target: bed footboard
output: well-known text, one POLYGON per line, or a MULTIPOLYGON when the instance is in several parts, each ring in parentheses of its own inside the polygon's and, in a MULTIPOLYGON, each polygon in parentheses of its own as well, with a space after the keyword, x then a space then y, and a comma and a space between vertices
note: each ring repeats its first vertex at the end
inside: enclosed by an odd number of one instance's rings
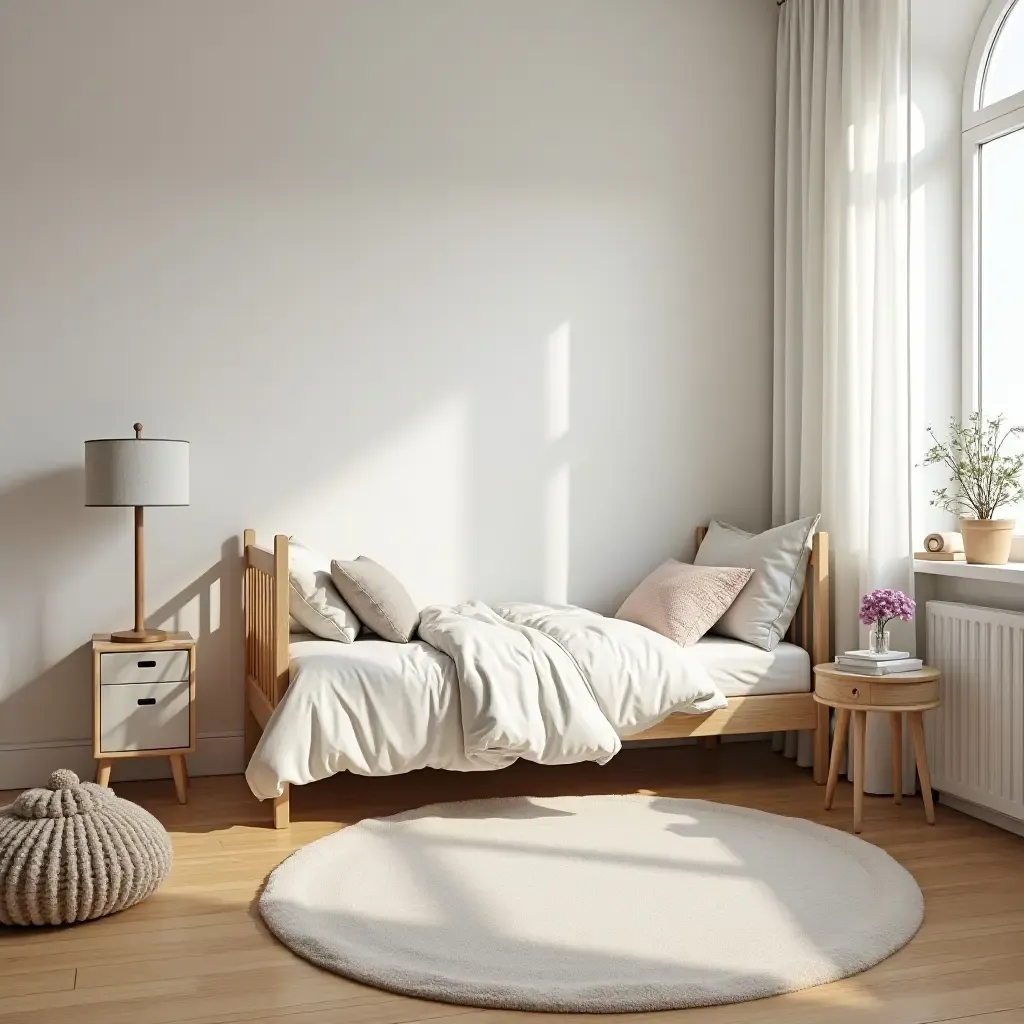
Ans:
MULTIPOLYGON (((275 535, 273 552, 256 546, 255 531, 247 529, 243 534, 243 615, 245 635, 245 755, 249 759, 273 711, 283 697, 289 682, 289 615, 288 536, 275 535)), ((289 820, 289 792, 286 784, 284 793, 274 800, 274 821, 276 829, 287 827, 289 820)))

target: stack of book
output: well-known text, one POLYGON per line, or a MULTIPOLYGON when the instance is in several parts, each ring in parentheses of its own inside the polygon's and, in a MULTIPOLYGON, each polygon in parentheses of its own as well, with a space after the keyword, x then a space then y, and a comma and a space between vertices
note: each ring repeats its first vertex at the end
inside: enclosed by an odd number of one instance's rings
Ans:
POLYGON ((842 671, 864 675, 876 675, 881 676, 918 670, 924 666, 921 659, 910 657, 909 652, 893 651, 883 654, 874 654, 867 650, 854 650, 835 657, 836 668, 842 671))

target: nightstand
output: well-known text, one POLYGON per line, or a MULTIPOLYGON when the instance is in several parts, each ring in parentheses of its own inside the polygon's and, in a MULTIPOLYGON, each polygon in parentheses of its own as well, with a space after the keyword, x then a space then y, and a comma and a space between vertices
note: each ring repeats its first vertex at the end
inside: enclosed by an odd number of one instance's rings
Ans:
POLYGON ((102 786, 108 786, 113 760, 121 758, 167 756, 170 761, 178 802, 186 803, 188 779, 184 756, 195 751, 195 641, 188 632, 169 633, 166 640, 136 643, 112 642, 109 634, 95 634, 92 639, 94 714, 94 756, 98 762, 96 782, 102 786))
POLYGON ((833 662, 814 666, 814 701, 838 710, 825 796, 825 810, 831 809, 848 732, 852 721, 851 761, 854 791, 854 833, 862 832, 863 811, 866 717, 868 711, 890 714, 892 742, 891 765, 894 802, 902 803, 902 736, 903 714, 907 716, 918 773, 927 824, 934 825, 935 817, 922 716, 923 712, 940 706, 939 670, 926 666, 918 670, 879 676, 842 672, 833 662))

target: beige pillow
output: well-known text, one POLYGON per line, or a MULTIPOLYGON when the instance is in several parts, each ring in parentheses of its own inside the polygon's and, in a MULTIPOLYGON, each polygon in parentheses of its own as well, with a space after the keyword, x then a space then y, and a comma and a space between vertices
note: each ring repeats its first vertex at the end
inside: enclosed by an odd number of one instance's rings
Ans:
POLYGON ((616 617, 637 623, 669 638, 684 647, 695 644, 727 610, 753 574, 748 568, 696 566, 669 559, 655 570, 630 594, 617 612, 616 617))
POLYGON ((411 597, 399 581, 381 565, 363 555, 353 561, 331 561, 331 576, 339 592, 365 626, 382 639, 394 642, 409 642, 419 625, 419 613, 411 597))
POLYGON ((803 592, 806 571, 814 532, 819 519, 817 514, 758 534, 752 534, 720 521, 712 521, 694 559, 696 565, 747 567, 754 570, 753 578, 714 628, 716 634, 740 640, 770 651, 782 640, 795 614, 803 592))

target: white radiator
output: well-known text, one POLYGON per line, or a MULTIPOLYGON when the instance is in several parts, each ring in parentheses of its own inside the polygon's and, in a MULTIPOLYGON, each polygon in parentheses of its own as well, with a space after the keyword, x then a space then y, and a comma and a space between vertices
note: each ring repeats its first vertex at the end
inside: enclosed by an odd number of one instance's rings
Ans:
POLYGON ((927 602, 927 662, 941 671, 941 707, 924 715, 933 787, 943 793, 1024 822, 1024 614, 955 603, 927 602))

